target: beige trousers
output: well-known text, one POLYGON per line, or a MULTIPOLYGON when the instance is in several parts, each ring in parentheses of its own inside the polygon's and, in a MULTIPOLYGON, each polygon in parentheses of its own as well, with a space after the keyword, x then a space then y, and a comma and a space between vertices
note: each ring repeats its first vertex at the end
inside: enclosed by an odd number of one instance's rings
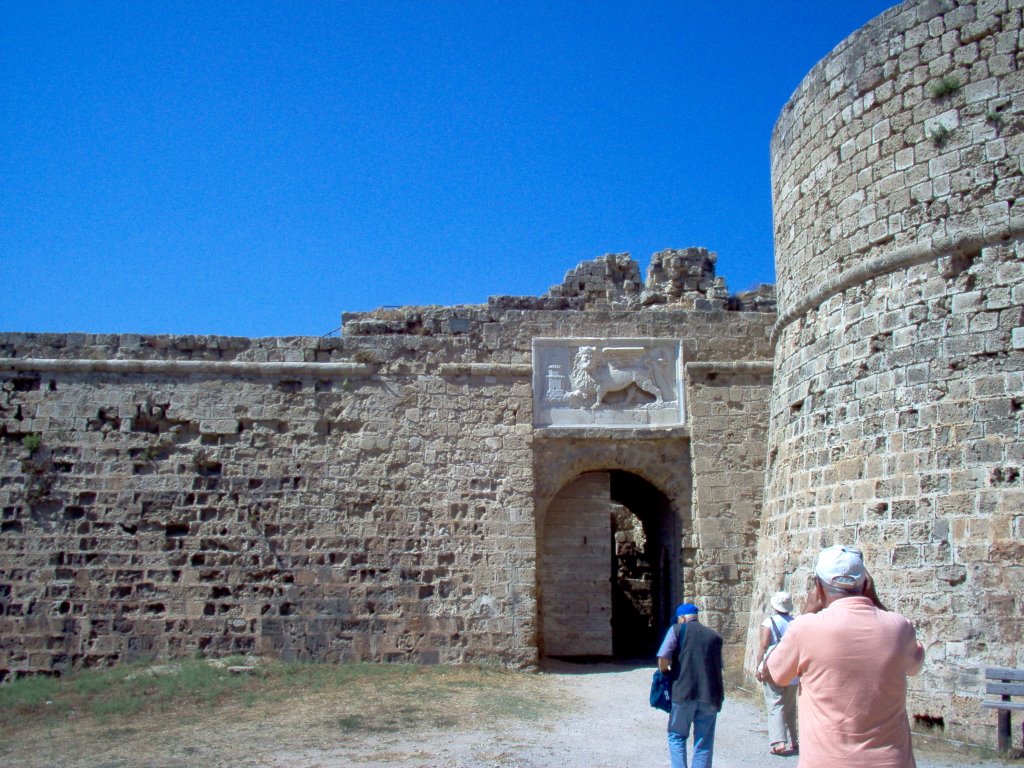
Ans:
POLYGON ((797 726, 797 693, 798 685, 793 685, 781 687, 766 682, 762 684, 768 720, 768 727, 770 744, 783 743, 798 743, 797 726))

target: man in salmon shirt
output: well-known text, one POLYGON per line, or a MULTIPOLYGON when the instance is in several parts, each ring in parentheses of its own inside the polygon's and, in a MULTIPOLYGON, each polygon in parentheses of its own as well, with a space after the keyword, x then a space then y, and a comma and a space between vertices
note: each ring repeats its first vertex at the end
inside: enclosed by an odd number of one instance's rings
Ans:
POLYGON ((920 672, 925 654, 908 619, 886 609, 879 601, 859 549, 837 545, 822 550, 816 562, 815 582, 803 614, 794 620, 765 663, 765 679, 787 681, 798 675, 801 679, 798 703, 801 739, 799 768, 916 768, 906 707, 907 677, 920 672))

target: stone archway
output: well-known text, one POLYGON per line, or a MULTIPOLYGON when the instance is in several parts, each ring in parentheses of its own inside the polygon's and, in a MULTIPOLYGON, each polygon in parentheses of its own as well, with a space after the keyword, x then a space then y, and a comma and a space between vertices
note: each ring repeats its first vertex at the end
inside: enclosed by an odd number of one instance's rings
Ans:
POLYGON ((679 551, 679 527, 667 496, 640 476, 621 470, 587 471, 565 484, 548 505, 539 546, 540 649, 543 656, 595 657, 629 659, 652 657, 670 620, 680 576, 673 553, 679 551))

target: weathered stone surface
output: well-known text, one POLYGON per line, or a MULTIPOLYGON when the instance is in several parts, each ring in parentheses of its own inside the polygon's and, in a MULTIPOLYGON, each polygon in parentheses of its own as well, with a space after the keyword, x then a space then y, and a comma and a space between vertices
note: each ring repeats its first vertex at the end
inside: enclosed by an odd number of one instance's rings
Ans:
MULTIPOLYGON (((608 511, 586 534, 609 583, 612 553, 622 557, 614 600, 626 608, 637 595, 658 608, 641 645, 645 654, 676 600, 706 578, 692 553, 702 545, 692 518, 689 426, 615 428, 615 435, 576 429, 568 436, 535 428, 531 380, 534 338, 644 339, 672 350, 672 381, 661 383, 678 404, 682 389, 702 390, 679 379, 679 359, 715 365, 766 359, 773 314, 612 306, 621 275, 640 272, 629 260, 601 260, 572 274, 587 274, 594 301, 583 308, 552 299, 494 302, 486 306, 391 308, 345 317, 343 338, 237 339, 194 337, 6 334, 0 338, 0 625, 0 670, 12 675, 139 658, 254 652, 289 659, 534 663, 540 649, 544 616, 550 633, 589 613, 571 594, 564 611, 542 614, 544 580, 575 573, 572 565, 537 566, 544 521, 557 490, 595 470, 613 479, 609 497, 631 503, 667 565, 615 543, 608 511), (32 452, 22 442, 31 435, 40 442, 32 452), (654 570, 667 576, 644 588, 654 570)), ((594 642, 580 653, 633 648, 607 612, 585 631, 594 642)), ((730 560, 752 564, 755 536, 751 530, 730 560)), ((761 482, 751 475, 737 495, 756 498, 761 482)), ((708 503, 708 514, 724 520, 726 500, 708 503)), ((596 411, 618 407, 604 400, 585 406, 596 411)), ((731 647, 741 648, 743 632, 732 630, 731 647)), ((717 592, 747 589, 737 579, 717 592)), ((762 423, 769 391, 763 382, 762 423)))
POLYGON ((540 653, 649 656, 682 597, 702 604, 703 620, 723 633, 729 676, 748 676, 768 594, 781 587, 803 596, 817 549, 838 541, 862 546, 884 599, 913 620, 927 648, 926 671, 911 684, 911 712, 942 723, 954 739, 993 744, 993 721, 981 713, 982 667, 1024 665, 1024 513, 1024 271, 1022 13, 1021 3, 907 0, 850 37, 808 75, 780 116, 772 142, 778 298, 770 285, 733 297, 714 273, 716 256, 700 247, 656 253, 644 282, 628 254, 612 254, 579 265, 544 297, 494 297, 484 306, 386 308, 343 316, 344 338, 227 339, 218 337, 0 334, 0 677, 134 659, 251 653, 287 659, 534 663, 540 653), (602 393, 573 383, 568 373, 584 348, 616 350, 622 361, 602 393), (556 403, 592 416, 555 420, 536 403, 556 403), (669 400, 681 406, 670 421, 647 416, 669 400), (656 349, 672 349, 673 377, 663 368, 656 349))
POLYGON ((747 650, 748 669, 768 594, 782 586, 800 596, 806 592, 815 549, 836 542, 861 544, 884 600, 913 619, 928 654, 924 673, 912 682, 910 711, 942 718, 949 737, 992 744, 994 720, 979 710, 985 665, 1020 666, 1024 661, 1024 625, 1018 596, 1024 592, 1021 531, 1024 371, 1020 340, 1024 232, 1018 197, 1022 158, 1021 10, 1014 3, 911 2, 895 7, 846 40, 801 83, 777 123, 772 146, 779 309, 765 494, 747 650))

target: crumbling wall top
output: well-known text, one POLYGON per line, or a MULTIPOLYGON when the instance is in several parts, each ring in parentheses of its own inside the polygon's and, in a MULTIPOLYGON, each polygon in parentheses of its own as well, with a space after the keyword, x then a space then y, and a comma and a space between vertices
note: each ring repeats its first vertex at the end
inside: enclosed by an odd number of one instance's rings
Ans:
POLYGON ((766 283, 751 291, 730 295, 724 278, 715 275, 716 254, 703 248, 665 249, 654 254, 645 280, 641 280, 639 264, 627 253, 609 254, 579 264, 567 273, 561 284, 553 286, 542 296, 491 296, 487 305, 470 305, 411 307, 383 307, 370 312, 348 313, 343 314, 344 336, 403 334, 456 334, 469 332, 472 320, 492 319, 505 310, 546 311, 574 310, 579 311, 723 311, 775 313, 775 286, 766 283))
POLYGON ((657 252, 652 256, 645 280, 641 283, 639 265, 626 253, 610 254, 582 263, 567 273, 562 283, 550 289, 543 299, 559 299, 574 303, 571 308, 631 307, 644 308, 664 306, 674 309, 754 311, 775 311, 773 286, 762 285, 756 291, 730 296, 724 277, 717 276, 715 269, 718 255, 704 248, 692 247, 684 249, 668 249, 657 252))

